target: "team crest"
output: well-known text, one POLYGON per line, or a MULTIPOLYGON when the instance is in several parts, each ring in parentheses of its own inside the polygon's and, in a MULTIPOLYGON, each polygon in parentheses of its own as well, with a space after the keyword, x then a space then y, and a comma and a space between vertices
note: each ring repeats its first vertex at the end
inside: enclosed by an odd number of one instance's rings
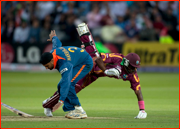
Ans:
POLYGON ((128 75, 124 74, 123 77, 125 79, 127 79, 128 75))
POLYGON ((139 63, 138 59, 136 62, 136 65, 140 64, 139 63))

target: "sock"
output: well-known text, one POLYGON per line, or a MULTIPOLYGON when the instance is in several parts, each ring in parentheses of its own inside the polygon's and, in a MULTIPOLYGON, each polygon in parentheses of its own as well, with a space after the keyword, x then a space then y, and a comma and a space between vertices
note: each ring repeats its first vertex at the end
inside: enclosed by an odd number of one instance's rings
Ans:
POLYGON ((80 106, 75 106, 75 109, 80 110, 82 112, 84 112, 83 108, 80 106))

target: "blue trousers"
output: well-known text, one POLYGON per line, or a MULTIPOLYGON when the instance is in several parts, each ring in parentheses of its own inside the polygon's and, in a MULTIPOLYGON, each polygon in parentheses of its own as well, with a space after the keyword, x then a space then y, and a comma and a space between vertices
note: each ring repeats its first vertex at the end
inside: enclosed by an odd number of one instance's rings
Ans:
POLYGON ((73 77, 71 81, 70 89, 66 98, 64 102, 63 110, 66 111, 74 110, 75 108, 74 106, 78 105, 81 106, 81 105, 78 98, 76 94, 75 87, 76 83, 86 75, 90 72, 93 67, 93 61, 91 57, 89 55, 86 60, 81 64, 73 68, 73 73, 72 77, 73 77))

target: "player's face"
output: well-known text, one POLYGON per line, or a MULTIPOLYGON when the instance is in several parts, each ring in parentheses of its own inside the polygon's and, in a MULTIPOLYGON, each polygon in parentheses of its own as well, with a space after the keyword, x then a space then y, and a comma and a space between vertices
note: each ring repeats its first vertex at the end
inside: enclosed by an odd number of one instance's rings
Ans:
POLYGON ((51 61, 43 66, 47 69, 48 69, 52 70, 54 67, 53 60, 51 60, 51 61))

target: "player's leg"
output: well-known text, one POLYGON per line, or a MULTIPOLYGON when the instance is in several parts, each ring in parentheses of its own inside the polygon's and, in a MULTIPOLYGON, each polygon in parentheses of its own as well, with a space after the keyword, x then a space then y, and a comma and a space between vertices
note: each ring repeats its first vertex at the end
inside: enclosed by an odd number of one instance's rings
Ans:
POLYGON ((81 105, 78 98, 76 94, 74 84, 75 86, 74 82, 72 82, 70 88, 70 89, 66 98, 64 102, 63 109, 65 112, 69 112, 65 115, 66 118, 75 119, 82 119, 87 118, 87 114, 86 113, 81 106, 81 105))
POLYGON ((65 116, 66 118, 75 119, 82 119, 87 118, 87 114, 86 113, 81 106, 81 105, 77 96, 74 87, 75 89, 74 84, 72 84, 68 94, 64 102, 63 109, 63 110, 68 112, 65 116))
POLYGON ((87 116, 86 112, 82 109, 81 105, 78 98, 76 94, 75 87, 76 83, 86 75, 90 72, 93 66, 93 61, 91 57, 89 56, 85 61, 84 63, 80 65, 73 68, 73 77, 71 81, 71 86, 67 97, 64 102, 63 110, 65 111, 69 111, 68 115, 67 113, 66 116, 68 118, 73 118, 71 119, 82 118, 86 118, 87 116), (76 106, 76 110, 75 108, 76 106))
POLYGON ((78 28, 76 28, 78 32, 80 39, 85 48, 86 51, 90 54, 92 58, 94 57, 98 57, 100 56, 98 50, 96 48, 95 43, 93 39, 92 35, 87 25, 88 24, 82 23, 78 25, 78 28))
MULTIPOLYGON (((63 109, 66 113, 67 112, 69 113, 65 114, 65 117, 71 119, 82 119, 87 118, 87 114, 86 113, 81 106, 81 105, 78 98, 76 94, 75 87, 76 83, 82 75, 78 76, 78 77, 75 75, 73 76, 77 78, 73 78, 71 84, 70 89, 66 98, 64 102, 63 109)), ((78 73, 80 72, 78 71, 83 72, 79 70, 81 69, 76 67, 73 71, 75 71, 73 72, 77 74, 78 73)))
POLYGON ((80 91, 89 85, 97 79, 98 79, 98 76, 96 76, 90 72, 90 73, 76 83, 75 87, 76 93, 80 92, 80 91))
POLYGON ((102 71, 103 69, 103 73, 106 69, 106 68, 100 55, 95 45, 95 43, 93 39, 92 35, 88 27, 85 23, 80 23, 82 24, 79 24, 77 29, 80 39, 82 43, 85 47, 85 50, 89 53, 92 58, 95 58, 95 61, 98 66, 102 71))

